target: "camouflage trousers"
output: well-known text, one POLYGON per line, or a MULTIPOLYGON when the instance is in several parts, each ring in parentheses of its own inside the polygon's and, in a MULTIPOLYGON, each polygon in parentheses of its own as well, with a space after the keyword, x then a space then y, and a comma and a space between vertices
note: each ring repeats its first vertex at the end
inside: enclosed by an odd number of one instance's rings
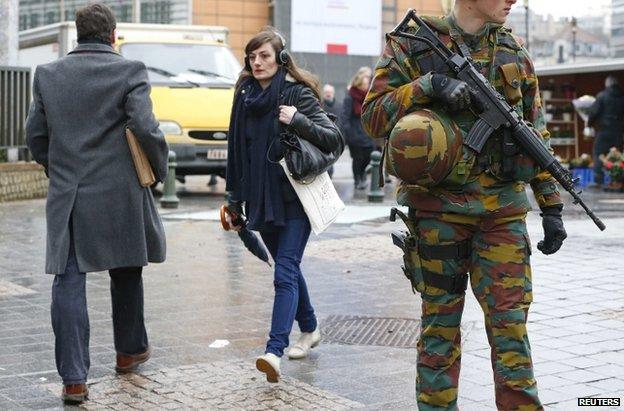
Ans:
POLYGON ((418 348, 416 391, 419 410, 457 410, 458 381, 460 372, 461 346, 460 325, 466 293, 454 294, 424 283, 421 275, 426 272, 452 276, 470 272, 470 286, 484 313, 487 336, 491 350, 491 360, 494 377, 496 403, 498 410, 543 410, 538 396, 526 326, 528 309, 532 299, 531 271, 529 259, 531 251, 524 215, 496 220, 449 214, 441 214, 411 220, 419 246, 451 245, 468 241, 469 247, 465 256, 456 258, 429 259, 411 252, 405 261, 412 276, 412 282, 422 297, 422 325, 418 348))

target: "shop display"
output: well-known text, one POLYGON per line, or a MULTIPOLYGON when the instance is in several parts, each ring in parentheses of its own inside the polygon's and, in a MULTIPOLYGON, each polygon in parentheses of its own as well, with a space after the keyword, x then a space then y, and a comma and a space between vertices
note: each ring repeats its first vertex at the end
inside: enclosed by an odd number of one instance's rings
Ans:
POLYGON ((573 85, 567 83, 559 87, 550 79, 545 87, 542 91, 542 103, 545 108, 545 117, 547 124, 547 128, 550 132, 550 143, 556 154, 560 156, 563 160, 567 162, 574 157, 578 157, 577 130, 577 115, 573 105, 573 101, 575 90, 573 85))

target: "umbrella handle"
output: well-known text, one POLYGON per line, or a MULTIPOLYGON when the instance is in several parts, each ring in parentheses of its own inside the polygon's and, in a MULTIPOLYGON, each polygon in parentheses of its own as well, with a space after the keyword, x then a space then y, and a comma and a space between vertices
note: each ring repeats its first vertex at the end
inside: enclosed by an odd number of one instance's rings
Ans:
POLYGON ((226 205, 222 205, 220 208, 220 219, 222 226, 225 231, 230 231, 231 227, 227 220, 226 215, 226 213, 229 214, 231 219, 233 219, 232 213, 231 212, 227 207, 226 205))
POLYGON ((222 226, 225 231, 229 231, 233 229, 226 219, 226 214, 230 216, 230 221, 236 226, 244 226, 244 222, 238 214, 230 210, 225 204, 220 207, 220 219, 222 226))

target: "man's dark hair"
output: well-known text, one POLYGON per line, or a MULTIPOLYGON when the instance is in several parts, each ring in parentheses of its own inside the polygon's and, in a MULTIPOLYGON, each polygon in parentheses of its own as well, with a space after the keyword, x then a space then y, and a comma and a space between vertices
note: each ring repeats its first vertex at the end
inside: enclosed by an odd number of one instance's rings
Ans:
POLYGON ((106 5, 98 3, 94 3, 81 8, 76 11, 76 24, 78 40, 87 39, 96 39, 110 44, 111 36, 116 27, 116 19, 111 9, 106 5))

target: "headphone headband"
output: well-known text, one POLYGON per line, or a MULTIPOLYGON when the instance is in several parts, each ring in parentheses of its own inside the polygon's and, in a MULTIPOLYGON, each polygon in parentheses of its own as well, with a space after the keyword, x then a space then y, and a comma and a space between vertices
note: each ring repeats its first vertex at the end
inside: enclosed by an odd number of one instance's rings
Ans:
POLYGON ((290 59, 290 57, 287 51, 286 50, 286 40, 282 34, 277 31, 278 30, 273 29, 274 34, 280 39, 281 45, 282 47, 277 56, 277 60, 279 64, 284 65, 286 65, 290 59))
POLYGON ((286 39, 276 30, 274 30, 275 35, 279 38, 282 46, 282 49, 285 49, 286 45, 286 39))

